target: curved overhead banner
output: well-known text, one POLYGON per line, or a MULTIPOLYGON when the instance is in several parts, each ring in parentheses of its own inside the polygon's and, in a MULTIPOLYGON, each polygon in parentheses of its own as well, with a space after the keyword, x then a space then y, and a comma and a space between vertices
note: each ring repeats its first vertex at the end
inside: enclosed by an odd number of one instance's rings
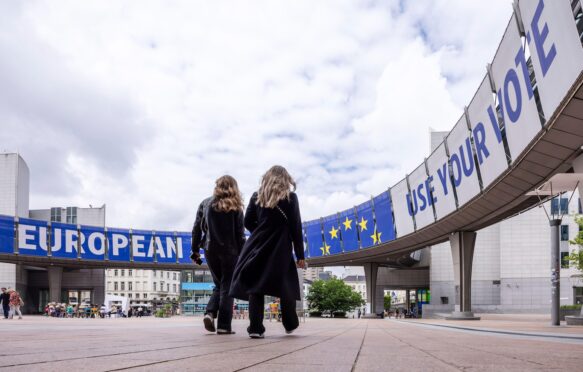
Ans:
POLYGON ((0 216, 0 253, 14 253, 14 218, 10 217, 0 216))
POLYGON ((47 233, 48 223, 44 221, 41 221, 24 218, 20 218, 18 225, 18 252, 20 255, 37 256, 47 256, 48 252, 47 243, 47 233))
POLYGON ((415 219, 415 227, 418 230, 426 226, 435 221, 433 209, 433 188, 431 180, 427 175, 425 164, 424 162, 409 175, 409 184, 411 188, 411 193, 407 195, 411 205, 411 213, 415 219))
MULTIPOLYGON (((178 262, 184 264, 191 264, 192 262, 190 258, 191 253, 192 237, 191 233, 178 232, 176 236, 178 262)), ((201 259, 205 262, 204 252, 201 248, 201 259)))
POLYGON ((467 109, 474 144, 482 182, 482 186, 485 190, 502 172, 508 168, 508 164, 501 132, 497 117, 490 84, 487 75, 483 80, 467 109))
POLYGON ((344 252, 355 251, 359 249, 359 244, 357 228, 357 223, 353 208, 349 209, 339 213, 338 216, 340 224, 343 247, 344 252))
POLYGON ((329 250, 330 254, 335 254, 342 253, 341 233, 340 224, 339 226, 338 216, 335 214, 330 216, 323 218, 323 229, 326 244, 330 247, 329 250))
POLYGON ((433 202, 435 210, 436 218, 439 219, 447 215, 456 210, 456 203, 450 175, 448 159, 444 143, 441 143, 426 160, 427 168, 433 192, 433 202))
POLYGON ((154 257, 155 253, 154 248, 154 241, 153 236, 151 231, 143 230, 132 230, 131 238, 132 256, 134 262, 154 262, 154 257))
POLYGON ((309 221, 305 223, 306 234, 309 253, 310 253, 310 257, 318 257, 328 255, 330 254, 328 245, 326 245, 322 238, 322 226, 319 219, 317 220, 309 221))
POLYGON ((374 218, 372 201, 369 200, 357 206, 356 205, 357 221, 357 226, 359 233, 362 248, 367 248, 379 244, 379 238, 377 234, 374 218))
POLYGON ((373 198, 377 235, 381 244, 395 239, 395 233, 390 196, 388 190, 373 198))
POLYGON ((106 251, 106 242, 105 229, 101 227, 87 226, 81 226, 80 230, 81 232, 81 258, 91 260, 104 260, 106 251))
POLYGON ((502 112, 505 130, 511 157, 514 162, 519 155, 541 129, 541 124, 529 76, 525 53, 521 42, 515 14, 513 14, 493 61, 491 69, 500 108, 502 112))
POLYGON ((173 232, 156 232, 156 234, 154 237, 156 256, 157 262, 166 263, 177 263, 177 246, 173 232))
POLYGON ((126 262, 130 261, 130 234, 128 229, 108 228, 106 234, 107 239, 108 243, 108 259, 111 261, 115 261, 126 262))
POLYGON ((575 22, 569 22, 565 20, 575 20, 570 0, 519 0, 519 7, 526 34, 527 43, 529 47, 538 88, 541 104, 547 120, 549 119, 576 79, 583 69, 583 50, 575 22))
POLYGON ((460 207, 480 193, 480 188, 477 167, 475 163, 469 128, 464 114, 458 121, 446 138, 447 144, 449 151, 449 158, 454 186, 456 190, 458 205, 460 207))
POLYGON ((78 230, 76 225, 54 222, 51 225, 52 232, 51 239, 51 255, 56 258, 62 258, 75 259, 79 257, 78 250, 80 243, 80 239, 78 230))
POLYGON ((404 236, 414 231, 413 213, 409 198, 409 191, 407 183, 407 179, 404 179, 391 188, 390 192, 393 203, 393 207, 397 237, 404 236))

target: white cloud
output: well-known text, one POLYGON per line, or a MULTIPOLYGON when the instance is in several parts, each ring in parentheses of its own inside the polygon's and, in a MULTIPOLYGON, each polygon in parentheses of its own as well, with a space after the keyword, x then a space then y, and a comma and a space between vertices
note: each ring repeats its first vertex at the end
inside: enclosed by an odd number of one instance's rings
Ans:
POLYGON ((0 148, 19 149, 31 168, 31 208, 108 203, 108 225, 166 229, 190 229, 196 204, 210 193, 216 177, 228 172, 236 177, 247 198, 254 191, 264 170, 276 163, 286 166, 299 181, 298 190, 305 220, 348 208, 386 189, 412 170, 429 152, 429 128, 450 129, 482 79, 485 63, 490 62, 511 11, 508 1, 474 3, 461 1, 296 1, 283 3, 264 0, 235 2, 148 1, 134 2, 102 1, 42 1, 0 4, 0 52, 4 57, 0 62, 0 148))

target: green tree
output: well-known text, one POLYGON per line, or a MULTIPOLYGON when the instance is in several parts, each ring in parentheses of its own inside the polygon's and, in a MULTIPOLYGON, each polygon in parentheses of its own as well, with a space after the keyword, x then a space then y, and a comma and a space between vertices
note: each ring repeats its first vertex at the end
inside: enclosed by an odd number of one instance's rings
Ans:
POLYGON ((384 309, 388 311, 390 310, 391 306, 392 298, 389 294, 385 294, 384 297, 384 309))
POLYGON ((360 294, 355 291, 341 280, 336 278, 333 278, 326 281, 320 280, 314 281, 306 298, 308 302, 309 312, 329 312, 333 315, 335 313, 344 313, 349 312, 361 306, 365 303, 360 294))
POLYGON ((575 220, 579 227, 579 231, 577 235, 574 239, 569 241, 570 244, 578 246, 578 249, 573 250, 568 257, 571 264, 575 267, 580 271, 583 271, 583 216, 579 216, 575 218, 575 220))
MULTIPOLYGON (((583 216, 579 215, 581 216, 576 217, 575 221, 579 227, 579 230, 577 235, 574 239, 569 241, 570 244, 578 246, 578 249, 573 249, 568 257, 571 264, 580 271, 583 272, 583 216)), ((581 309, 581 315, 583 318, 583 306, 581 309)))

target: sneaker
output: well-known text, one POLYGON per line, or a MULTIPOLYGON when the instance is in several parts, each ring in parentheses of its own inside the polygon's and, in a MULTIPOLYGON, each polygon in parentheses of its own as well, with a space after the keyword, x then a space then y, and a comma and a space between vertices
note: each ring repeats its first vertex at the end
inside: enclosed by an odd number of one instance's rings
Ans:
POLYGON ((249 333, 249 337, 253 339, 263 339, 264 337, 264 333, 249 333))
POLYGON ((221 335, 236 334, 236 332, 235 331, 231 331, 223 329, 217 329, 217 334, 221 335))
POLYGON ((207 331, 212 333, 216 332, 215 324, 214 323, 214 319, 211 314, 205 314, 204 318, 203 319, 204 326, 207 331))

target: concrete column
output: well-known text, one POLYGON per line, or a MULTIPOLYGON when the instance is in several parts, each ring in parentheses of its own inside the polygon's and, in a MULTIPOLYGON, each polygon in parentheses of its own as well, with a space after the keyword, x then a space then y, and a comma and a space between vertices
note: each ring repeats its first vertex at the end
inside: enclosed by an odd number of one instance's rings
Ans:
POLYGON ((59 266, 49 266, 47 272, 48 270, 49 294, 49 302, 61 302, 61 290, 62 280, 63 268, 59 266))
POLYGON ((455 311, 446 319, 458 320, 479 320, 479 317, 475 317, 471 309, 471 282, 473 256, 476 238, 477 233, 468 231, 459 231, 450 235, 450 243, 452 254, 454 270, 454 279, 456 294, 456 298, 455 311))
POLYGON ((365 278, 366 286, 367 300, 370 304, 371 315, 375 315, 376 311, 376 291, 378 271, 378 263, 365 263, 364 266, 365 278))
POLYGON ((410 291, 408 288, 406 291, 406 308, 407 314, 410 310, 411 301, 410 296, 410 291))

